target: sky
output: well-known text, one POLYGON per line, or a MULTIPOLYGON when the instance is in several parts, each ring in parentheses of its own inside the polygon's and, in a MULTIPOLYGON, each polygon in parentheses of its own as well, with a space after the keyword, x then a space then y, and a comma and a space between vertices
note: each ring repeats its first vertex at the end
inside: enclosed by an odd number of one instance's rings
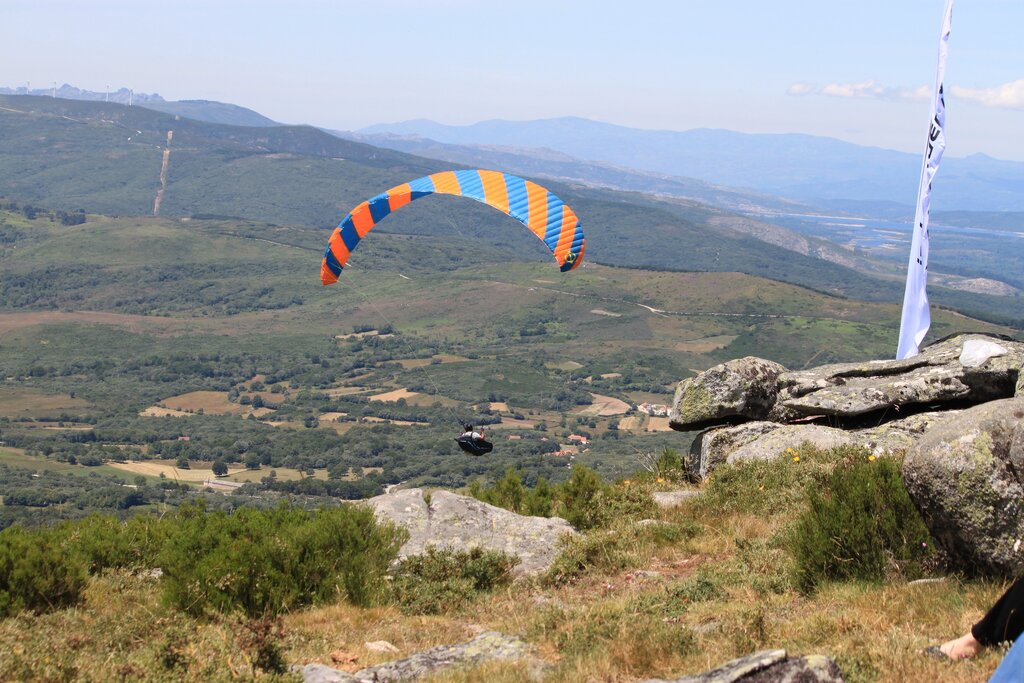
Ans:
MULTIPOLYGON (((620 0, 171 0, 0 0, 0 86, 36 88, 65 83, 95 92, 125 87, 169 99, 209 99, 245 106, 282 123, 305 123, 342 130, 418 118, 463 125, 486 119, 530 119, 577 116, 638 128, 678 130, 720 128, 753 133, 807 133, 902 151, 921 152, 926 134, 944 0, 620 0)), ((1024 39, 1024 0, 956 0, 946 76, 947 155, 964 156, 980 152, 1002 159, 1024 160, 1024 39)))

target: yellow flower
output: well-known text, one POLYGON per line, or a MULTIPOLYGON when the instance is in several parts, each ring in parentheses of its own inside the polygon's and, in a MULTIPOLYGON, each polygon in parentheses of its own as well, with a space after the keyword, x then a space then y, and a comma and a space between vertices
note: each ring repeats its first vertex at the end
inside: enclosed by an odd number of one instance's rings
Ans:
POLYGON ((623 483, 623 485, 627 485, 627 486, 631 483, 630 480, 625 480, 621 483, 623 483))
POLYGON ((799 462, 800 460, 800 456, 798 455, 794 455, 792 459, 794 463, 795 462, 799 462))
POLYGON ((873 455, 869 455, 867 459, 868 459, 869 462, 872 462, 876 460, 876 456, 872 454, 873 455))

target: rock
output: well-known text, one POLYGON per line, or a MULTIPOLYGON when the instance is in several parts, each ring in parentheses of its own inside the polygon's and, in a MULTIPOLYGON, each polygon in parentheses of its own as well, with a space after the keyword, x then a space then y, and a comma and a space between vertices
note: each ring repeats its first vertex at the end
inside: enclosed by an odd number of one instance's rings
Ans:
POLYGON ((486 632, 465 643, 452 646, 438 646, 402 659, 365 668, 351 674, 319 664, 309 664, 300 668, 304 683, 379 683, 414 680, 450 667, 478 663, 484 661, 510 661, 529 658, 528 646, 520 639, 495 632, 486 632))
POLYGON ((968 368, 972 368, 979 367, 991 358, 1002 356, 1008 353, 1007 349, 1000 345, 992 341, 980 339, 968 339, 963 345, 961 353, 958 360, 963 367, 968 368))
POLYGON ((779 402, 782 408, 803 415, 827 415, 855 417, 884 411, 894 406, 922 407, 940 403, 977 403, 1011 397, 1024 360, 1024 343, 994 339, 985 335, 958 335, 926 347, 919 355, 903 360, 877 360, 860 363, 834 364, 808 370, 782 373, 776 381, 779 402), (961 357, 973 365, 961 364, 961 357))
POLYGON ((1024 537, 1024 398, 1012 398, 975 406, 927 432, 908 453, 903 465, 903 472, 911 498, 921 512, 935 540, 948 556, 954 568, 973 573, 1018 574, 1024 569, 1024 553, 1021 548, 1024 537))
POLYGON ((720 364, 681 382, 677 387, 670 417, 670 427, 680 431, 691 431, 713 425, 738 421, 769 419, 780 419, 785 416, 774 414, 779 387, 776 379, 787 369, 778 363, 754 357, 747 357, 720 364))
POLYGON ((692 479, 703 480, 720 464, 752 460, 760 460, 778 457, 788 448, 798 448, 807 441, 822 449, 849 444, 863 446, 879 456, 907 450, 928 430, 953 418, 962 411, 945 411, 920 413, 865 429, 844 430, 812 424, 792 424, 786 425, 770 422, 752 422, 730 427, 718 427, 699 434, 692 444, 686 471, 692 479))
POLYGON ((836 663, 828 657, 818 655, 796 658, 788 658, 785 650, 769 650, 756 653, 731 661, 717 668, 701 674, 668 680, 662 679, 650 679, 644 683, 843 683, 843 677, 836 663))
POLYGON ((373 652, 380 652, 397 654, 400 650, 388 641, 380 640, 382 641, 373 641, 364 643, 364 646, 369 650, 373 652))
POLYGON ((441 490, 427 492, 415 487, 368 499, 367 503, 373 508, 378 519, 390 521, 406 528, 411 536, 400 550, 400 557, 423 554, 428 546, 466 550, 476 547, 499 551, 518 556, 521 560, 514 571, 521 576, 541 574, 549 568, 559 553, 558 539, 565 534, 576 533, 564 519, 522 516, 469 497, 441 490))
POLYGON ((776 429, 760 437, 733 450, 727 457, 726 462, 731 463, 755 460, 765 460, 777 458, 789 447, 796 448, 806 442, 824 450, 846 445, 857 444, 857 438, 850 433, 840 429, 816 425, 781 425, 776 429))
POLYGON ((685 468, 688 476, 695 480, 703 480, 719 465, 725 463, 728 455, 738 448, 780 427, 779 423, 764 421, 755 421, 731 427, 713 428, 700 433, 692 442, 685 468))
MULTIPOLYGON (((678 490, 674 491, 653 492, 652 496, 657 506, 662 509, 669 509, 678 506, 687 500, 691 499, 700 495, 702 491, 696 490, 678 490)), ((653 522, 656 520, 649 520, 653 522)))

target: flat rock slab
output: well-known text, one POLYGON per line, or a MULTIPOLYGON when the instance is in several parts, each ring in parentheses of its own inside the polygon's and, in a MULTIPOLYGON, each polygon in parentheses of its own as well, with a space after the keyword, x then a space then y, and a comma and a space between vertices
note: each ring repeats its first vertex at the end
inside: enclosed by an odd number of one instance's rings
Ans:
POLYGON ((837 665, 830 658, 818 655, 796 658, 789 658, 785 650, 766 650, 731 661, 721 666, 701 674, 673 679, 649 679, 641 683, 843 683, 844 679, 837 665))
POLYGON ((522 640, 496 632, 485 632, 465 643, 451 646, 438 646, 405 658, 365 668, 354 673, 343 672, 321 664, 308 664, 303 667, 293 667, 302 674, 304 683, 383 683, 414 680, 450 667, 469 665, 486 661, 512 661, 530 658, 528 647, 522 640))
POLYGON ((808 442, 823 449, 844 445, 864 446, 877 456, 908 450, 928 431, 957 418, 963 411, 950 410, 946 411, 919 413, 865 429, 845 430, 813 424, 782 424, 764 421, 747 423, 731 427, 720 427, 701 433, 693 442, 687 461, 687 472, 693 479, 702 480, 721 464, 755 460, 767 460, 779 457, 788 448, 800 449, 801 445, 808 442))
POLYGON ((515 569, 516 575, 527 576, 543 573, 550 567, 560 552, 558 540, 565 534, 575 534, 574 529, 564 519, 523 516, 469 497, 441 490, 427 491, 416 488, 402 490, 369 499, 367 503, 373 508, 378 519, 390 521, 407 529, 411 536, 400 550, 400 557, 423 554, 429 546, 465 551, 475 547, 499 551, 519 557, 520 562, 515 569))
POLYGON ((879 412, 892 406, 925 405, 963 401, 975 403, 1013 397, 1019 372, 1024 362, 1024 343, 978 335, 958 335, 926 347, 919 355, 903 360, 876 360, 860 363, 832 364, 808 370, 785 372, 778 376, 778 400, 783 409, 804 415, 829 415, 852 417, 879 412))

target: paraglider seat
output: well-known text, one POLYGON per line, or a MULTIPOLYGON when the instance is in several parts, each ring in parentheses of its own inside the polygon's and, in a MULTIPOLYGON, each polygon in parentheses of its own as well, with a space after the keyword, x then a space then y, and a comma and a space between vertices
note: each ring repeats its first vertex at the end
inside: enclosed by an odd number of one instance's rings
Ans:
POLYGON ((483 439, 474 439, 469 436, 461 436, 455 439, 461 449, 467 453, 474 456, 480 456, 485 454, 491 452, 493 448, 493 444, 483 439))

